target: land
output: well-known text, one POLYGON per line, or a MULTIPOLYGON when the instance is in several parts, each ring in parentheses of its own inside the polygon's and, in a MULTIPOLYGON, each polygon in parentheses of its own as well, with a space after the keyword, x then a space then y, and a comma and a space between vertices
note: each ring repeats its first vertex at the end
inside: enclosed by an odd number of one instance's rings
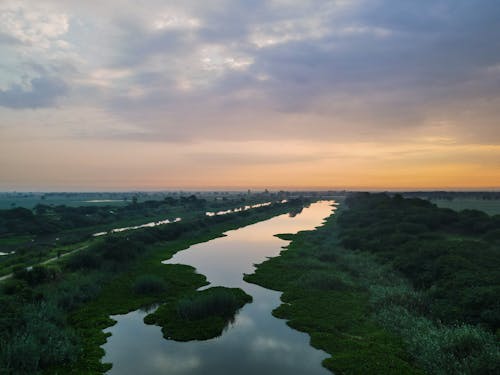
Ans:
POLYGON ((401 195, 371 194, 353 194, 344 203, 339 213, 331 217, 318 230, 283 236, 293 241, 280 255, 259 265, 255 274, 246 277, 247 281, 283 292, 283 304, 272 313, 276 316, 287 320, 290 326, 310 334, 312 345, 332 354, 323 365, 337 374, 497 374, 500 370, 499 321, 500 265, 499 232, 500 216, 491 217, 480 211, 455 211, 439 208, 423 199, 404 199, 401 195))
MULTIPOLYGON (((431 197, 416 198, 411 195, 356 193, 341 201, 340 209, 315 230, 278 236, 291 242, 278 256, 259 264, 254 274, 245 276, 245 280, 283 293, 282 304, 272 313, 293 328, 310 334, 312 345, 331 354, 322 365, 337 374, 445 374, 487 375, 500 373, 500 252, 500 215, 492 216, 477 210, 454 210, 438 207, 429 201, 431 197)), ((308 197, 287 195, 288 202, 208 218, 205 212, 239 207, 243 202, 254 203, 278 199, 283 195, 260 194, 244 199, 236 194, 232 198, 207 200, 196 195, 156 200, 132 201, 116 210, 120 219, 105 219, 109 206, 74 208, 51 206, 25 211, 14 208, 2 212, 4 226, 0 244, 17 252, 0 259, 3 272, 13 270, 13 277, 0 283, 0 368, 7 374, 102 374, 112 366, 101 362, 106 335, 102 330, 116 323, 109 317, 153 305, 159 308, 145 318, 146 323, 161 325, 165 337, 179 341, 208 339, 218 336, 243 305, 252 301, 241 289, 220 288, 197 289, 207 284, 206 279, 189 266, 160 263, 189 246, 219 237, 226 231, 248 225, 282 213, 298 210, 319 196, 312 194, 308 197), (186 215, 180 222, 112 234, 96 238, 91 236, 97 228, 113 228, 125 220, 145 223, 167 212, 186 215), (40 256, 38 245, 19 251, 33 240, 38 244, 48 235, 66 239, 68 244, 51 247, 40 256), (21 260, 15 268, 3 260, 9 258, 21 260), (82 237, 69 237, 77 231, 82 237)), ((453 196, 453 201, 478 198, 453 196)))
MULTIPOLYGON (((160 262, 169 258, 176 252, 195 244, 221 236, 225 231, 238 228, 301 207, 307 201, 296 199, 291 201, 225 215, 210 217, 204 216, 193 219, 161 226, 114 234, 94 243, 87 248, 47 266, 36 265, 31 269, 17 269, 13 278, 3 283, 0 296, 0 320, 1 342, 0 364, 7 374, 101 374, 111 367, 100 362, 104 352, 100 347, 107 339, 102 330, 115 323, 109 316, 128 312, 151 304, 176 303, 196 294, 196 289, 206 284, 204 276, 197 274, 192 267, 180 265, 165 265, 160 262)), ((213 319, 204 322, 212 326, 211 335, 216 335, 221 326, 221 319, 213 319)), ((233 306, 235 312, 242 303, 248 302, 248 296, 229 291, 237 295, 237 305, 233 306)), ((229 317, 222 313, 225 322, 229 317)))
POLYGON ((212 287, 201 291, 196 291, 186 295, 181 299, 162 304, 155 312, 146 316, 144 320, 146 324, 155 324, 161 326, 163 334, 166 339, 171 339, 177 341, 206 340, 220 336, 229 323, 233 321, 237 311, 247 303, 252 302, 252 297, 239 288, 212 287))
MULTIPOLYGON (((120 193, 70 193, 55 195, 45 194, 45 201, 40 201, 32 208, 17 207, 0 210, 0 253, 5 255, 0 255, 0 277, 12 273, 15 269, 32 266, 82 247, 98 243, 103 238, 92 236, 97 233, 109 232, 115 228, 130 227, 167 219, 172 220, 179 218, 188 221, 204 216, 206 211, 220 211, 268 201, 277 201, 288 198, 289 193, 271 193, 244 194, 240 193, 225 193, 194 195, 186 195, 170 194, 166 196, 155 194, 141 194, 127 195, 122 199, 127 199, 127 204, 118 206, 110 206, 108 201, 125 194, 120 193), (86 200, 99 201, 91 206, 73 206, 48 203, 55 200, 62 201, 86 200)), ((26 198, 18 199, 34 199, 28 193, 26 198)))
POLYGON ((410 192, 402 193, 403 196, 407 198, 418 198, 428 200, 442 208, 449 208, 456 211, 471 210, 477 210, 482 211, 490 215, 496 215, 500 214, 500 191, 457 191, 453 192, 445 191, 427 191, 425 192, 410 192))
POLYGON ((436 199, 431 201, 439 207, 452 209, 456 211, 471 210, 477 210, 482 211, 490 215, 500 215, 500 199, 496 200, 489 200, 474 198, 456 198, 452 200, 446 199, 436 199))

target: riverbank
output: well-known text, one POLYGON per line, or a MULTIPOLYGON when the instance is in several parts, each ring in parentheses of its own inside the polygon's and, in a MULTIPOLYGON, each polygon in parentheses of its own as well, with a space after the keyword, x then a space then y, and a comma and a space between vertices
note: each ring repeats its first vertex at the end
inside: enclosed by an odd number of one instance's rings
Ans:
POLYGON ((276 317, 287 320, 287 325, 311 335, 311 345, 332 355, 323 362, 324 367, 337 374, 395 374, 423 374, 412 362, 408 354, 404 351, 402 341, 379 326, 371 317, 369 293, 363 286, 359 277, 350 273, 341 258, 348 256, 341 253, 335 234, 336 226, 336 218, 333 214, 326 221, 324 225, 313 231, 301 232, 295 235, 280 235, 281 238, 292 241, 278 257, 272 258, 258 265, 255 273, 246 276, 244 280, 267 288, 283 292, 281 299, 283 304, 272 312, 276 317))
MULTIPOLYGON (((259 263, 270 257, 275 257, 288 242, 275 237, 276 233, 288 232, 295 233, 301 230, 309 230, 320 224, 331 213, 331 206, 326 202, 319 202, 291 214, 281 215, 239 229, 226 232, 226 236, 192 246, 188 249, 179 252, 163 263, 190 265, 209 280, 211 287, 239 288, 252 297, 252 302, 242 307, 222 332, 209 322, 191 332, 190 327, 176 319, 177 325, 172 327, 168 309, 171 305, 180 308, 179 303, 164 305, 155 311, 161 316, 167 315, 168 326, 161 329, 143 324, 149 321, 148 312, 143 310, 112 316, 118 323, 105 331, 113 334, 102 347, 107 352, 102 361, 114 363, 110 375, 134 375, 140 373, 152 375, 168 374, 175 375, 199 375, 223 373, 228 374, 235 373, 246 375, 274 373, 293 375, 325 375, 329 372, 320 365, 327 354, 310 346, 308 336, 287 326, 285 322, 272 316, 271 311, 280 305, 280 293, 243 281, 243 276, 254 271, 254 264, 259 263), (181 342, 177 340, 211 337, 220 334, 218 338, 212 340, 181 342), (134 353, 133 359, 129 353, 134 353)), ((197 294, 201 297, 207 288, 203 287, 197 294)), ((156 322, 163 326, 162 321, 156 322)))
POLYGON ((141 226, 152 226, 179 220, 192 221, 205 217, 207 212, 228 212, 241 206, 250 208, 258 205, 284 201, 278 197, 251 195, 235 195, 218 200, 213 197, 200 198, 194 195, 188 197, 182 196, 177 198, 169 197, 162 200, 135 202, 120 207, 101 205, 90 207, 77 207, 55 206, 41 203, 31 210, 17 207, 0 211, 0 276, 11 274, 17 269, 32 267, 49 259, 71 251, 76 248, 94 243, 105 233, 140 229, 141 226))
POLYGON ((162 264, 161 261, 168 259, 177 252, 197 243, 204 242, 222 236, 224 232, 246 226, 287 212, 297 206, 296 204, 281 204, 256 209, 251 211, 211 218, 206 218, 204 222, 211 223, 207 226, 196 226, 193 230, 182 233, 179 238, 171 241, 156 243, 148 246, 144 255, 113 279, 106 283, 96 298, 76 310, 69 315, 69 324, 75 332, 80 341, 81 352, 71 365, 52 367, 46 370, 45 374, 99 374, 108 370, 111 366, 100 362, 104 352, 100 346, 106 342, 106 334, 102 331, 115 323, 110 317, 111 315, 124 314, 152 304, 173 303, 188 294, 193 293, 200 287, 207 284, 205 277, 196 273, 192 267, 182 265, 162 264), (165 288, 148 293, 138 293, 136 287, 137 280, 145 275, 153 276, 161 280, 165 288))
POLYGON ((258 265, 255 273, 246 277, 247 281, 283 292, 282 305, 273 312, 275 316, 288 320, 290 326, 310 334, 312 345, 332 354, 323 365, 337 374, 381 374, 484 375, 497 374, 500 369, 498 290, 499 286, 498 219, 477 211, 456 212, 438 207, 420 199, 405 199, 400 196, 363 193, 349 196, 339 213, 329 218, 324 225, 315 231, 282 236, 293 241, 279 256, 258 265))

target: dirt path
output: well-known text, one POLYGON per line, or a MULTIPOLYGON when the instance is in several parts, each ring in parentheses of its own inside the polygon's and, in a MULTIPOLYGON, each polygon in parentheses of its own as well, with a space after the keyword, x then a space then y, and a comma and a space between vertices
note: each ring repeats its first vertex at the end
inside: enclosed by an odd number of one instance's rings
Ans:
MULTIPOLYGON (((69 255, 89 247, 88 246, 90 245, 85 245, 65 253, 58 257, 59 256, 54 257, 32 266, 27 267, 27 269, 32 269, 34 266, 39 265, 45 265, 51 263, 69 255)), ((14 275, 11 273, 0 277, 0 282, 1 282, 8 279, 12 277, 14 275)))

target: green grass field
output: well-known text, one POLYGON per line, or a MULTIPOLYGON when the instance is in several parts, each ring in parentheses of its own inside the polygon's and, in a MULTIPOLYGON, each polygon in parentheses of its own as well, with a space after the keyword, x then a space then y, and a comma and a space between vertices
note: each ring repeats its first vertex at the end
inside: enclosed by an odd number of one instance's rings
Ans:
POLYGON ((483 211, 490 215, 496 215, 500 214, 500 200, 491 200, 471 199, 467 199, 457 198, 452 200, 432 200, 432 203, 436 204, 439 207, 445 208, 449 208, 454 210, 459 211, 467 209, 473 209, 483 211))
POLYGON ((59 205, 65 205, 70 207, 89 206, 122 206, 128 204, 129 202, 122 200, 110 200, 88 199, 84 198, 80 199, 70 198, 48 198, 42 199, 38 196, 30 197, 18 197, 2 196, 0 199, 0 209, 8 209, 17 207, 21 207, 30 209, 34 208, 37 204, 52 205, 56 206, 59 205))

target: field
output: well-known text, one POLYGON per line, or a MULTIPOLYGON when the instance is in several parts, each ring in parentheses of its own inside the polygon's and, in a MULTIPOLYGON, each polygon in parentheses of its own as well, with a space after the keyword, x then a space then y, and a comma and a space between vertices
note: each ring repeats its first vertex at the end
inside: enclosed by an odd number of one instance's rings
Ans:
POLYGON ((439 207, 445 208, 449 208, 454 210, 459 211, 467 209, 473 209, 483 211, 490 215, 496 215, 500 214, 500 200, 488 200, 476 199, 456 198, 452 200, 430 200, 439 207))
POLYGON ((65 205, 70 207, 91 206, 122 206, 129 203, 123 199, 113 198, 107 198, 103 199, 86 197, 75 194, 67 197, 61 196, 47 196, 40 194, 28 194, 24 195, 6 194, 2 194, 0 197, 0 209, 8 209, 16 207, 20 207, 32 209, 38 204, 53 205, 55 206, 60 205, 65 205))

